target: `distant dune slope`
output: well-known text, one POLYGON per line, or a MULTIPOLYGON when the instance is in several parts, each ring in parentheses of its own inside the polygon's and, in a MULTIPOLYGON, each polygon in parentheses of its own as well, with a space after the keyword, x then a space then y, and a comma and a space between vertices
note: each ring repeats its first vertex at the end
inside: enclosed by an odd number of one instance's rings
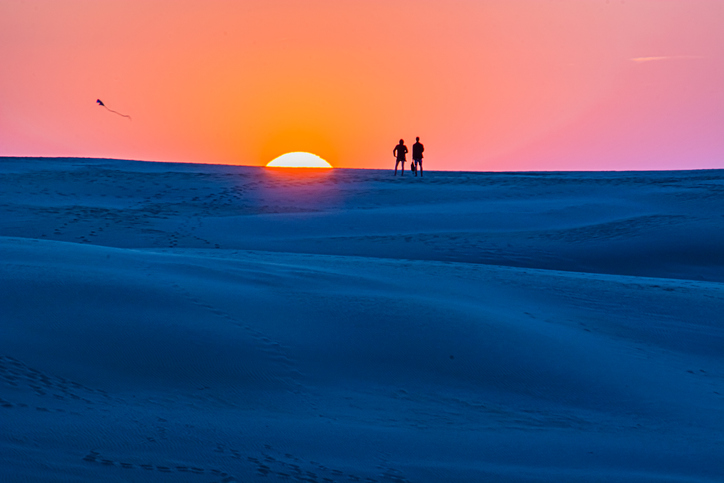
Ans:
POLYGON ((375 170, 334 170, 308 173, 272 171, 262 168, 69 159, 54 160, 9 158, 0 160, 0 206, 4 210, 0 235, 30 237, 120 247, 170 247, 244 249, 467 262, 574 271, 724 281, 724 170, 668 172, 574 173, 457 173, 429 172, 425 178, 391 176, 391 172, 375 170))

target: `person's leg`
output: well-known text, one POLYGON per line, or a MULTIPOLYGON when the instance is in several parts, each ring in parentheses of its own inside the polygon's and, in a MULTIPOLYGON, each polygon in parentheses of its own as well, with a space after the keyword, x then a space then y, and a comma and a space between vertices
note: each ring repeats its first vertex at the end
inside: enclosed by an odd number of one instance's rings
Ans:
POLYGON ((399 160, 396 160, 395 167, 394 175, 396 176, 399 162, 399 160))
POLYGON ((418 166, 417 167, 421 178, 423 175, 423 161, 421 158, 418 162, 418 166))
POLYGON ((404 176, 405 161, 403 160, 401 160, 401 176, 404 176))

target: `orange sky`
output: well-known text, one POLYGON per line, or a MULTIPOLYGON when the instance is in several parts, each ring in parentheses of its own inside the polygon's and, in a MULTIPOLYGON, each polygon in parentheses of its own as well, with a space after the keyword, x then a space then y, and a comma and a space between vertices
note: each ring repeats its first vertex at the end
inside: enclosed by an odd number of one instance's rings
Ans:
POLYGON ((1 0, 0 9, 0 155, 109 157, 148 160, 261 165, 288 151, 309 151, 340 167, 393 168, 392 150, 401 136, 410 145, 418 135, 426 146, 426 170, 674 169, 724 167, 724 2, 717 0, 594 0, 300 1, 266 0, 229 1, 77 0, 27 1, 1 0), (133 121, 113 114, 95 104, 98 97, 110 108, 131 116, 133 121))

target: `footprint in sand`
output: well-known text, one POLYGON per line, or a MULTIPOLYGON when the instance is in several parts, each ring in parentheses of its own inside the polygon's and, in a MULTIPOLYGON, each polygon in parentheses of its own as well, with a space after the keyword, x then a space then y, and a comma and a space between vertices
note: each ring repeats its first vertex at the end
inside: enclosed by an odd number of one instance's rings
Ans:
POLYGON ((210 474, 220 478, 222 482, 229 482, 234 481, 237 479, 228 473, 217 469, 209 469, 193 466, 186 466, 182 465, 174 466, 156 465, 149 463, 136 464, 125 461, 115 461, 104 457, 97 451, 91 450, 81 459, 87 463, 98 464, 109 467, 114 467, 128 470, 141 469, 147 471, 156 471, 169 474, 176 473, 182 473, 200 475, 210 474))

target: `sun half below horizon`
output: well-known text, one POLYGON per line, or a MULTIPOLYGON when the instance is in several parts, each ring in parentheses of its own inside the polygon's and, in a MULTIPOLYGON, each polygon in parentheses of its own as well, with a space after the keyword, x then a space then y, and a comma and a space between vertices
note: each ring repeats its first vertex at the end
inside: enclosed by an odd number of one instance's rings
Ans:
POLYGON ((319 154, 336 168, 394 169, 392 150, 399 140, 420 136, 425 148, 425 167, 445 171, 504 171, 721 169, 724 164, 724 1, 720 0, 555 0, 418 1, 392 0, 362 2, 273 0, 217 1, 169 0, 0 0, 0 156, 84 157, 263 166, 280 154, 299 150, 319 154))
POLYGON ((314 154, 306 152, 291 152, 280 156, 267 163, 266 167, 302 168, 319 168, 326 169, 333 168, 332 165, 322 158, 314 154))

